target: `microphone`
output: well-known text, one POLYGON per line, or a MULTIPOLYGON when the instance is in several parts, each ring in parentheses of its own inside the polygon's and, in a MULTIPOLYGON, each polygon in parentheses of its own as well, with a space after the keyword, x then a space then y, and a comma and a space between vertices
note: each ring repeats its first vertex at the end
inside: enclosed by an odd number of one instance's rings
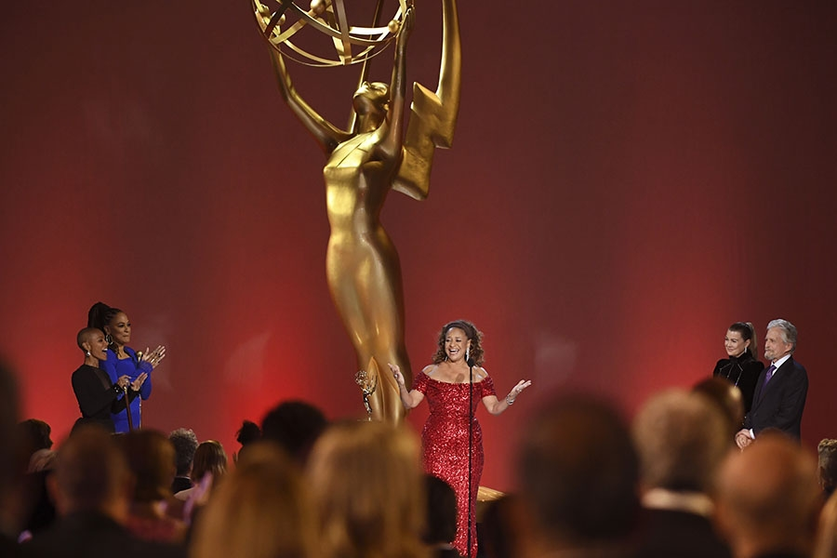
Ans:
POLYGON ((466 360, 467 365, 471 368, 474 366, 475 366, 475 361, 472 356, 471 358, 470 355, 466 360))

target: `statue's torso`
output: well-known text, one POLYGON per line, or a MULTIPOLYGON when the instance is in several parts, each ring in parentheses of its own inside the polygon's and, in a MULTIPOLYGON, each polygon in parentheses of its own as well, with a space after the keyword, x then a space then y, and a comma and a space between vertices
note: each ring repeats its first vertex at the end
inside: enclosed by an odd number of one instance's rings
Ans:
POLYGON ((379 214, 391 185, 397 162, 396 160, 382 159, 377 148, 381 139, 377 130, 372 132, 359 134, 340 144, 331 154, 323 170, 326 188, 326 201, 329 220, 334 233, 353 231, 357 233, 359 229, 380 226, 379 214))

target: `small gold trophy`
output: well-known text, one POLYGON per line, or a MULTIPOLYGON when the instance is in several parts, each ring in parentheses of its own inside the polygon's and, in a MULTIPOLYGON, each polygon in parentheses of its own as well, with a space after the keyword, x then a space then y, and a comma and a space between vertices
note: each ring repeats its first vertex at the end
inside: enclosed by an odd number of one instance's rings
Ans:
POLYGON ((361 388, 363 395, 363 403, 367 413, 367 420, 372 422, 373 418, 372 415, 373 411, 369 401, 369 396, 373 394, 377 387, 377 374, 368 374, 365 370, 361 370, 356 373, 355 378, 356 383, 361 388))

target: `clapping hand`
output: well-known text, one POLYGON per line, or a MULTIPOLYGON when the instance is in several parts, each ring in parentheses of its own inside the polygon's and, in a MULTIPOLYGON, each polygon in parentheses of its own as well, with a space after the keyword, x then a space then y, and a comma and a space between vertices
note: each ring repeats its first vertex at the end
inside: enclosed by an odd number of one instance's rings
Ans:
POLYGON ((118 387, 123 390, 131 383, 130 377, 128 375, 124 375, 120 377, 119 377, 116 383, 117 383, 118 387))
POLYGON ((149 352, 148 347, 142 357, 142 360, 148 362, 152 365, 152 368, 155 368, 166 355, 166 350, 164 346, 160 345, 152 351, 149 352))
POLYGON ((131 389, 138 392, 147 378, 149 373, 143 372, 131 383, 131 389))

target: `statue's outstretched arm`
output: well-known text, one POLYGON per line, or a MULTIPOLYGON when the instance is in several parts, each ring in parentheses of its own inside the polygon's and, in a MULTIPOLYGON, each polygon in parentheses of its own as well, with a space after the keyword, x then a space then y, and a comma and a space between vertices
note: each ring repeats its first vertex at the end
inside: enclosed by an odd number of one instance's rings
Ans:
POLYGON ((280 92, 283 98, 297 117, 315 138, 325 153, 330 153, 341 143, 351 137, 350 133, 337 128, 320 115, 303 100, 296 91, 289 75, 282 55, 274 49, 270 49, 273 64, 278 80, 280 92))
POLYGON ((409 6, 405 14, 397 36, 392 76, 389 90, 390 94, 388 117, 389 125, 379 147, 383 151, 393 157, 400 157, 402 145, 403 118, 406 93, 406 47, 414 25, 415 17, 415 6, 409 6))
POLYGON ((419 200, 426 198, 429 191, 429 180, 435 147, 449 148, 451 146, 460 102, 461 80, 461 43, 456 0, 442 0, 443 20, 442 52, 438 85, 435 93, 418 83, 414 83, 412 107, 403 147, 403 157, 397 176, 393 183, 393 189, 419 200))

